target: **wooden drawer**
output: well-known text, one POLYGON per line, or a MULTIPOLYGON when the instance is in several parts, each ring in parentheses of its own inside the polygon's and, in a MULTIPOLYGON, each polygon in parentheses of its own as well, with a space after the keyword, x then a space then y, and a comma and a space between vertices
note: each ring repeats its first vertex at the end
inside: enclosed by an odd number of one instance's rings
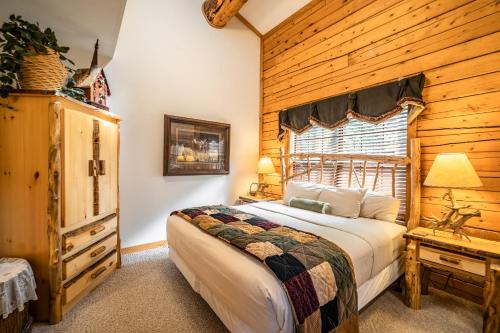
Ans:
POLYGON ((484 260, 448 252, 424 246, 420 246, 420 252, 419 257, 420 259, 440 264, 440 265, 450 267, 455 269, 472 273, 481 276, 485 276, 486 264, 484 260))
POLYGON ((92 266, 76 277, 63 285, 63 303, 66 304, 70 302, 83 292, 89 288, 93 288, 101 282, 115 269, 117 260, 117 254, 115 250, 100 261, 92 266))
POLYGON ((114 233, 110 235, 87 248, 81 251, 74 255, 63 260, 62 267, 63 281, 78 274, 84 269, 88 267, 102 258, 112 251, 116 249, 117 241, 117 235, 118 234, 114 233))
POLYGON ((67 253, 74 250, 81 250, 89 245, 111 233, 116 231, 117 223, 117 218, 116 214, 113 214, 108 217, 104 219, 84 227, 67 233, 63 235, 62 240, 62 248, 63 254, 67 253))

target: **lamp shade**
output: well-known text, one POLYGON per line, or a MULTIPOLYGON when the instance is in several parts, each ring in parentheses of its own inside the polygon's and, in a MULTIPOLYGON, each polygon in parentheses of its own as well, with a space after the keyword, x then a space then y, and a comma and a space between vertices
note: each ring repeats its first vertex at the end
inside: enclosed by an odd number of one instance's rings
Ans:
POLYGON ((424 182, 424 186, 455 188, 469 188, 482 186, 482 183, 469 160, 465 153, 443 153, 437 155, 424 182))
POLYGON ((275 168, 270 157, 261 157, 258 163, 257 168, 257 173, 262 174, 266 174, 275 173, 275 168))

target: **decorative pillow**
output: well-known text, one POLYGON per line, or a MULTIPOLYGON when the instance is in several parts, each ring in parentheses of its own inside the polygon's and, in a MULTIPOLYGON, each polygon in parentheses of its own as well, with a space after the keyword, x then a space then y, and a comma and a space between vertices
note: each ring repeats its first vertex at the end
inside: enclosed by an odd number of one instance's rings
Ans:
POLYGON ((367 189, 358 189, 336 188, 324 188, 320 194, 318 200, 324 202, 329 203, 331 207, 330 212, 331 215, 334 215, 346 217, 355 218, 359 217, 361 207, 361 203, 366 193, 367 189))
POLYGON ((382 193, 372 192, 368 192, 365 197, 361 205, 360 216, 389 222, 395 222, 399 211, 400 205, 400 200, 388 195, 382 193))
POLYGON ((315 212, 325 214, 329 212, 331 208, 330 204, 323 202, 315 200, 300 198, 292 197, 289 202, 289 206, 292 207, 298 208, 315 212))
POLYGON ((313 200, 318 200, 318 198, 322 189, 325 188, 325 185, 312 183, 302 182, 289 182, 286 187, 285 192, 283 198, 284 202, 288 204, 291 198, 295 197, 298 198, 303 198, 313 200))

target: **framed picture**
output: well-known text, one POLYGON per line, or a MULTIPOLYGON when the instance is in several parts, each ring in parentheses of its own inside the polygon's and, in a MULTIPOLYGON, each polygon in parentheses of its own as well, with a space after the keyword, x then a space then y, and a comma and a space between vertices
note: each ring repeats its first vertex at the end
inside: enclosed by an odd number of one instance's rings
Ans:
POLYGON ((230 125, 222 123, 165 115, 164 120, 164 176, 193 175, 212 175, 229 174, 229 169, 230 125))

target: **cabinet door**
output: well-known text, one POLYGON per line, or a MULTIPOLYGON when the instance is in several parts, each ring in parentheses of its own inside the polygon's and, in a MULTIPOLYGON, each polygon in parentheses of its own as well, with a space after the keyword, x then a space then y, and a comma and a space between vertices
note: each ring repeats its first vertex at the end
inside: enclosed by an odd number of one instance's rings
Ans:
POLYGON ((64 114, 64 185, 63 192, 64 200, 63 213, 64 211, 63 227, 71 226, 85 221, 89 218, 93 216, 93 179, 89 174, 89 160, 93 160, 93 148, 92 143, 94 123, 92 117, 84 113, 77 111, 65 109, 64 114))
POLYGON ((101 162, 101 168, 98 182, 99 186, 99 214, 110 213, 114 212, 117 208, 118 198, 118 145, 119 130, 117 124, 99 120, 99 140, 100 144, 99 159, 101 162))

